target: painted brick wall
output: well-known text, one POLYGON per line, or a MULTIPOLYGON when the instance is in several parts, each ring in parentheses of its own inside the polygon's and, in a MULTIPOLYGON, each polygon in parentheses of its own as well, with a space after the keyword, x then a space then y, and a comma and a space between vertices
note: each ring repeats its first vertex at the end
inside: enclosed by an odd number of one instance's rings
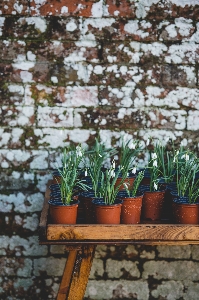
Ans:
MULTIPOLYGON (((199 54, 199 0, 80 0, 48 0, 0 0, 0 164, 1 168, 0 179, 0 299, 16 300, 21 299, 55 299, 65 261, 66 253, 62 246, 39 246, 37 235, 38 222, 42 205, 46 182, 51 178, 49 169, 53 167, 61 149, 70 142, 91 144, 97 133, 107 145, 116 144, 121 134, 127 134, 131 137, 142 139, 144 145, 148 137, 160 138, 165 144, 170 137, 177 144, 182 143, 198 151, 199 139, 199 101, 198 78, 199 54)), ((141 246, 115 247, 100 246, 97 250, 86 294, 86 299, 172 299, 197 300, 199 291, 199 246, 145 247, 141 246)))

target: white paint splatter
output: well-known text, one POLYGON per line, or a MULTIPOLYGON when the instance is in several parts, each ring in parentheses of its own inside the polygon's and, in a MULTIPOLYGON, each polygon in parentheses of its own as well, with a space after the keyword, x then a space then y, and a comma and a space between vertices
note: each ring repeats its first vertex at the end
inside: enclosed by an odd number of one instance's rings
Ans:
POLYGON ((101 0, 95 3, 93 3, 91 11, 92 15, 92 17, 94 17, 99 18, 103 16, 103 0, 101 0))
POLYGON ((66 30, 72 32, 76 30, 77 28, 77 26, 74 20, 71 20, 70 22, 66 24, 66 30))
POLYGON ((67 14, 68 12, 68 7, 64 6, 61 8, 61 14, 67 14))
POLYGON ((38 17, 30 17, 26 18, 22 18, 18 20, 22 23, 24 22, 24 19, 26 21, 28 25, 34 25, 37 30, 41 32, 45 32, 45 31, 47 27, 46 20, 44 18, 38 17))

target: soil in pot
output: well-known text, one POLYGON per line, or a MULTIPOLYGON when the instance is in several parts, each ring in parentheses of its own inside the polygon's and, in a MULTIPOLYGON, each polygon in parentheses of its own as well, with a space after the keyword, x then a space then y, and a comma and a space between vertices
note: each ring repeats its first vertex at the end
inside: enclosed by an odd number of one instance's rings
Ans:
POLYGON ((110 205, 105 204, 103 200, 98 198, 93 200, 93 203, 95 207, 96 221, 97 224, 120 224, 120 220, 121 212, 122 201, 121 199, 117 199, 114 204, 110 205))
POLYGON ((140 223, 141 210, 142 204, 143 194, 135 196, 136 197, 129 197, 127 193, 125 192, 120 192, 118 196, 119 197, 123 200, 123 202, 121 210, 121 223, 124 224, 136 224, 140 223))
POLYGON ((165 191, 155 191, 151 192, 149 191, 145 191, 144 194, 143 198, 142 213, 142 218, 144 219, 148 219, 153 221, 161 219, 163 206, 165 191))
POLYGON ((61 201, 57 200, 49 200, 49 206, 50 216, 54 224, 76 224, 77 218, 77 214, 78 204, 79 204, 78 200, 73 200, 70 205, 63 205, 63 203, 61 201))
POLYGON ((199 224, 199 203, 195 203, 191 204, 186 201, 188 200, 182 201, 182 199, 176 198, 173 200, 173 204, 172 206, 173 210, 174 222, 178 224, 199 224))

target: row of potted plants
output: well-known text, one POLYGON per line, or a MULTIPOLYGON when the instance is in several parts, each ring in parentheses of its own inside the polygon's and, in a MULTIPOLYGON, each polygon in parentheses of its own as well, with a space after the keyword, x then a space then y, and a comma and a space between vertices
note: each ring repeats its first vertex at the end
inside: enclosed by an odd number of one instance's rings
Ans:
POLYGON ((77 215, 80 222, 90 223, 111 224, 135 224, 140 222, 140 218, 146 221, 157 221, 164 219, 170 222, 193 224, 198 224, 199 218, 199 207, 198 203, 199 191, 199 160, 195 154, 187 149, 180 146, 178 150, 173 147, 169 150, 159 142, 150 144, 149 159, 148 165, 143 169, 137 169, 137 163, 138 159, 146 150, 141 147, 139 141, 127 140, 122 139, 121 145, 118 149, 114 148, 108 148, 96 138, 94 146, 89 149, 84 148, 80 145, 76 146, 72 145, 64 149, 62 155, 62 166, 56 168, 53 174, 53 184, 50 186, 51 190, 51 197, 49 202, 51 219, 55 223, 61 223, 72 224, 76 223, 77 215), (184 208, 188 209, 189 213, 184 212, 184 208), (111 163, 107 167, 107 162, 111 163), (61 210, 61 220, 59 215, 61 210), (188 219, 184 218, 188 215, 188 219))

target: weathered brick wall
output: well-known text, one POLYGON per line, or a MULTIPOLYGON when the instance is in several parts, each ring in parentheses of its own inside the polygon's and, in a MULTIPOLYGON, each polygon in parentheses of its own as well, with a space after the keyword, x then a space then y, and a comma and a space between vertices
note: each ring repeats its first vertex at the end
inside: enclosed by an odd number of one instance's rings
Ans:
MULTIPOLYGON (((0 97, 1 101, 0 116, 0 189, 0 299, 55 299, 65 261, 64 248, 60 246, 39 246, 37 235, 38 221, 43 202, 43 195, 46 183, 51 176, 48 171, 53 166, 60 149, 71 142, 91 143, 98 133, 107 145, 116 144, 121 134, 125 133, 142 140, 144 144, 149 136, 160 139, 165 142, 171 137, 178 144, 182 142, 198 151, 199 108, 198 72, 199 54, 199 0, 103 0, 76 1, 66 0, 29 0, 0 0, 0 97)), ((87 299, 181 299, 194 300, 198 299, 199 285, 199 246, 165 247, 106 247, 100 246, 97 251, 86 294, 87 299)))

